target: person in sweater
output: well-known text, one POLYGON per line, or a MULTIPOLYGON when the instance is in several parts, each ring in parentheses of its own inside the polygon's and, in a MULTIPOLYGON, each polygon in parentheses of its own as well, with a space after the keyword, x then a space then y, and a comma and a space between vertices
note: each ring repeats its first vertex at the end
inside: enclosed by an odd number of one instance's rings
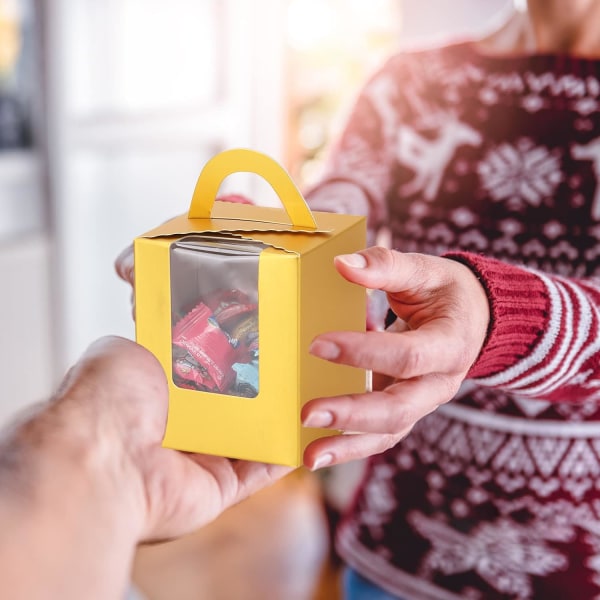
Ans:
POLYGON ((93 343, 67 375, 51 401, 32 408, 0 431, 0 557, 3 599, 116 600, 125 596, 137 543, 144 541, 159 541, 188 533, 216 518, 223 510, 288 473, 289 468, 211 456, 181 453, 161 447, 167 412, 168 387, 162 367, 148 351, 131 341, 108 336, 93 343))
MULTIPOLYGON (((376 392, 350 397, 315 399, 303 408, 304 424, 354 432, 315 441, 305 452, 305 464, 312 469, 370 456, 363 482, 337 533, 337 550, 348 566, 345 596, 350 600, 404 598, 409 599, 593 598, 600 594, 600 221, 600 37, 600 4, 591 0, 530 0, 527 8, 490 37, 392 56, 361 91, 345 130, 332 149, 326 174, 306 195, 312 209, 367 215, 372 244, 388 232, 393 250, 377 247, 336 261, 340 273, 357 284, 385 291, 397 320, 386 331, 332 332, 315 339, 311 351, 322 358, 369 368, 384 374, 376 392)), ((117 267, 131 281, 131 253, 123 254, 117 267)), ((373 329, 383 329, 384 314, 380 314, 373 329)))
POLYGON ((304 425, 329 427, 355 433, 316 441, 306 450, 305 463, 313 468, 371 456, 354 501, 337 532, 337 550, 348 566, 345 595, 349 599, 584 599, 600 597, 600 105, 600 3, 590 0, 530 0, 527 9, 490 37, 393 55, 361 91, 343 134, 333 148, 325 175, 307 195, 312 208, 368 215, 371 240, 388 229, 394 250, 379 248, 337 259, 339 271, 354 283, 385 290, 397 320, 387 331, 328 333, 315 340, 311 351, 322 358, 380 371, 391 379, 380 391, 349 397, 315 399, 303 408, 304 425))

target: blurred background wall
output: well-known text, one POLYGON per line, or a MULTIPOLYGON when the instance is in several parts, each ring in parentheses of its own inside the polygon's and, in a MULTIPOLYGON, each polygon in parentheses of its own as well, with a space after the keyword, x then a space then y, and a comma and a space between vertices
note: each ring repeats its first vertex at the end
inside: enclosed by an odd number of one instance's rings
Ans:
MULTIPOLYGON (((404 45, 427 44, 445 37, 471 35, 490 27, 513 5, 510 0, 197 0, 0 0, 0 378, 3 392, 0 402, 0 422, 8 418, 17 408, 47 396, 68 367, 94 338, 110 333, 134 337, 127 287, 113 272, 113 259, 136 235, 187 209, 195 181, 205 160, 227 147, 246 146, 266 152, 285 164, 301 187, 318 176, 327 144, 338 129, 361 81, 390 53, 404 45)), ((264 204, 277 204, 267 185, 249 176, 234 175, 224 183, 231 191, 245 192, 264 204)))

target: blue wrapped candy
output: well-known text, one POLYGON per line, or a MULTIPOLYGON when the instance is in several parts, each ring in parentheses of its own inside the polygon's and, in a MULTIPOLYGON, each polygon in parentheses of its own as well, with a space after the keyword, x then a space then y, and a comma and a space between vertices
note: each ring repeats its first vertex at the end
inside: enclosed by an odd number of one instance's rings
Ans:
POLYGON ((252 398, 258 396, 258 360, 254 360, 247 363, 234 363, 232 368, 236 374, 235 388, 237 396, 252 398))

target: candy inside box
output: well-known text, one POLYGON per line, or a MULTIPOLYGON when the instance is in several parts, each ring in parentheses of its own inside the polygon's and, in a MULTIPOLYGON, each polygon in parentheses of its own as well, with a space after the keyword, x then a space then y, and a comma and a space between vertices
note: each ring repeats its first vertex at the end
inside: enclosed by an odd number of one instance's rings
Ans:
POLYGON ((258 268, 260 252, 267 246, 250 240, 224 235, 187 236, 172 244, 170 264, 171 270, 172 354, 172 372, 174 384, 180 388, 253 398, 258 395, 259 359, 258 296, 258 268))
POLYGON ((169 412, 163 444, 175 449, 296 466, 302 464, 303 451, 310 441, 336 432, 301 427, 300 411, 303 404, 315 397, 362 392, 366 388, 366 373, 362 370, 321 360, 309 355, 308 348, 316 334, 334 330, 365 331, 366 290, 344 280, 333 267, 333 257, 365 248, 366 226, 364 217, 311 212, 286 171, 269 157, 246 149, 225 151, 209 161, 200 174, 189 212, 135 239, 136 340, 155 354, 165 370, 169 387, 169 412), (224 177, 239 171, 257 173, 272 185, 284 208, 272 208, 214 201, 224 177))

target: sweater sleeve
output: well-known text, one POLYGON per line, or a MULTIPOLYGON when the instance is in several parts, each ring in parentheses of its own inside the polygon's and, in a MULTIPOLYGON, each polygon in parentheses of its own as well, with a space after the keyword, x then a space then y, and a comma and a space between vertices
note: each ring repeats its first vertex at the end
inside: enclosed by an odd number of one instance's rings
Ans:
POLYGON ((373 242, 375 233, 387 219, 387 200, 394 167, 395 143, 398 127, 401 120, 402 104, 398 81, 401 80, 402 56, 398 55, 388 60, 379 71, 375 73, 361 90, 346 120, 345 127, 329 150, 323 175, 317 183, 304 192, 311 209, 349 214, 368 215, 369 241, 373 242))
POLYGON ((468 375, 480 385, 497 388, 527 397, 562 402, 592 400, 600 401, 600 282, 597 278, 571 279, 546 274, 528 268, 511 265, 475 254, 458 252, 446 254, 447 258, 459 261, 472 269, 485 287, 491 306, 491 322, 488 336, 480 355, 468 375))

